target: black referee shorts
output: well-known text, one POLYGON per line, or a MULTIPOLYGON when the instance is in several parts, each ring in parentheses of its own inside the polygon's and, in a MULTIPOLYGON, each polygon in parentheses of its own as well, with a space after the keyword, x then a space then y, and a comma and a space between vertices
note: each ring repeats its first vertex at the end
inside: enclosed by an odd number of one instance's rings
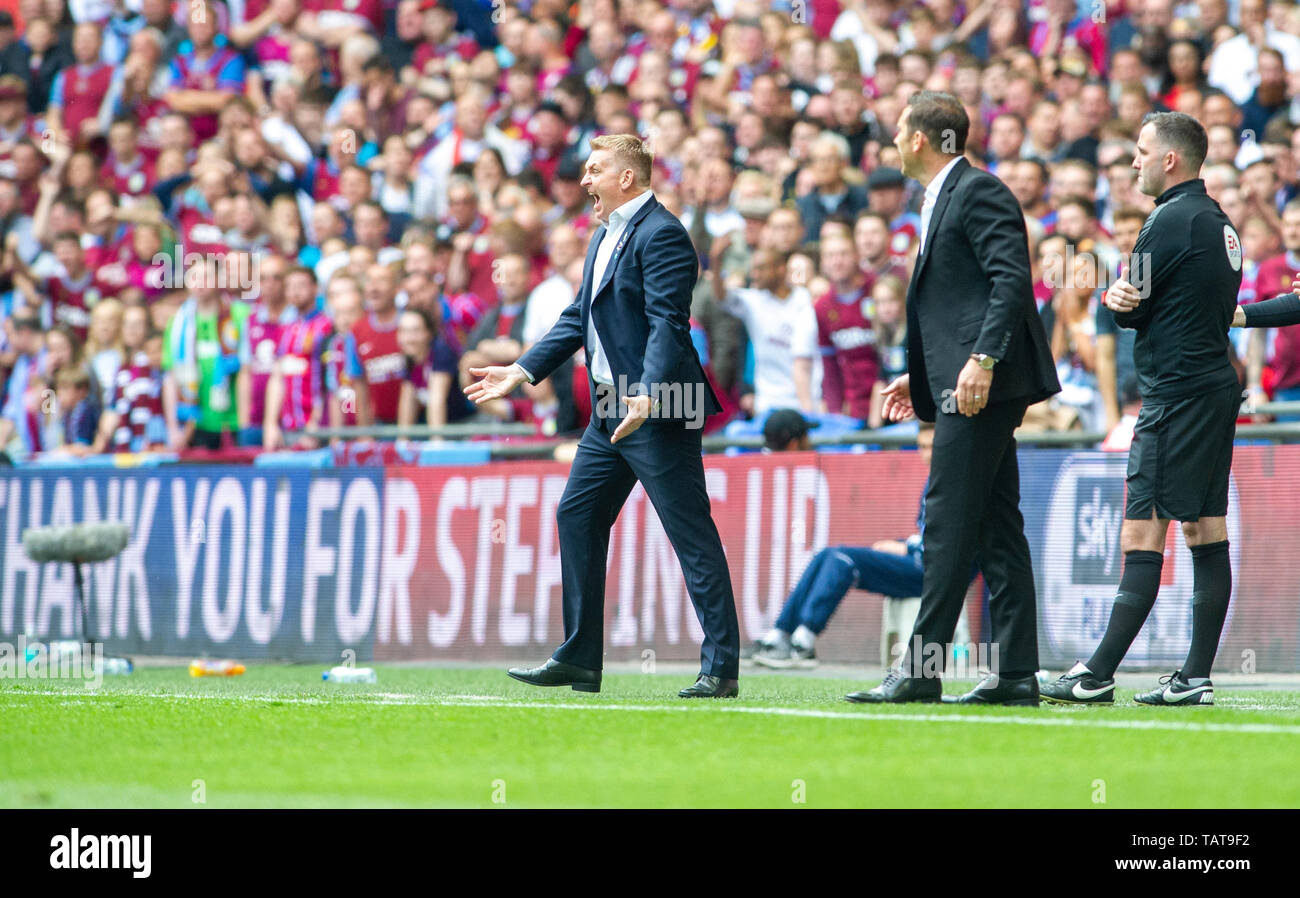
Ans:
POLYGON ((1127 486, 1126 519, 1150 520, 1153 507, 1159 518, 1184 522, 1207 517, 1221 517, 1227 514, 1229 480, 1236 421, 1242 400, 1241 387, 1234 385, 1194 396, 1162 403, 1144 402, 1137 421, 1130 450, 1126 480, 1127 486))

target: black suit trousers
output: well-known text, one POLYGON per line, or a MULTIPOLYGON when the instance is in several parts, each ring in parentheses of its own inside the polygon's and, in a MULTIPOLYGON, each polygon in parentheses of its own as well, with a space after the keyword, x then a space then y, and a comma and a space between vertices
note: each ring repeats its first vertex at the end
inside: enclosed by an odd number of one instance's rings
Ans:
POLYGON ((656 511, 683 570, 687 589, 704 633, 701 651, 701 673, 737 679, 739 666, 739 627, 729 571, 718 531, 712 517, 701 454, 702 430, 673 422, 647 423, 614 445, 609 440, 619 420, 594 417, 582 436, 557 513, 557 528, 560 544, 565 642, 553 655, 556 660, 590 669, 603 668, 604 608, 607 557, 611 529, 635 483, 639 481, 656 511))
POLYGON ((933 646, 951 643, 969 583, 973 564, 978 563, 990 592, 991 644, 997 647, 997 672, 1034 672, 1038 670, 1036 595, 1030 551, 1019 506, 1020 484, 1014 430, 1021 423, 1028 403, 1016 400, 992 404, 973 417, 939 412, 936 416, 934 447, 926 497, 923 548, 924 567, 922 600, 903 670, 922 676, 924 658, 913 657, 917 639, 929 655, 933 646))

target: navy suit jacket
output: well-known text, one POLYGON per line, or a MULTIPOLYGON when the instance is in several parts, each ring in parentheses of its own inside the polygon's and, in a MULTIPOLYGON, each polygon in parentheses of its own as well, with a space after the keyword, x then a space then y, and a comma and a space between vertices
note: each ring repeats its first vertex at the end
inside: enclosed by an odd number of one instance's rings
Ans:
MULTIPOLYGON (((699 420, 722 409, 707 380, 690 336, 690 302, 698 275, 698 257, 690 237, 680 221, 652 196, 630 220, 606 267, 600 285, 591 285, 595 258, 606 229, 601 225, 593 234, 586 257, 582 287, 572 304, 565 309, 549 332, 517 361, 538 382, 549 375, 582 346, 590 360, 592 347, 587 344, 588 322, 593 315, 618 393, 608 417, 621 418, 626 412, 621 397, 649 393, 661 400, 661 411, 646 423, 699 416, 699 420), (673 396, 683 397, 689 391, 692 397, 685 402, 673 396)), ((597 415, 596 383, 589 372, 593 417, 597 415)))

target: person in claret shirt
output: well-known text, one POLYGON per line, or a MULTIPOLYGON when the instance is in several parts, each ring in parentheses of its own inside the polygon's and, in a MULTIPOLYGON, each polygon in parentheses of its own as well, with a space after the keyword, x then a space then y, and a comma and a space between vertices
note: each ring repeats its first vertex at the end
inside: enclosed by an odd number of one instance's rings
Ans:
POLYGON ((366 111, 368 131, 380 145, 389 137, 403 135, 410 120, 408 114, 409 105, 415 94, 414 89, 399 82, 397 72, 391 61, 381 55, 375 55, 363 65, 364 90, 362 95, 366 111))
POLYGON ((268 95, 268 86, 281 76, 291 73, 290 53, 295 33, 295 24, 302 10, 301 0, 248 0, 245 5, 243 22, 230 28, 231 42, 252 58, 256 67, 247 73, 250 95, 263 101, 268 95))
POLYGON ((525 138, 526 130, 539 102, 537 91, 537 67, 531 60, 522 59, 506 70, 505 78, 506 86, 504 98, 493 122, 505 136, 511 139, 525 138))
POLYGON ((448 63, 457 58, 468 63, 479 51, 479 45, 472 35, 453 32, 457 14, 450 0, 421 0, 419 5, 422 12, 422 40, 415 49, 412 62, 415 69, 421 77, 438 77, 446 74, 448 63))
POLYGON ((95 273, 86 264, 80 235, 71 231, 62 231, 56 235, 53 245, 54 254, 59 266, 58 272, 47 278, 38 278, 17 261, 13 277, 16 286, 26 294, 29 302, 40 305, 49 298, 42 316, 54 323, 69 326, 83 343, 89 333, 90 311, 104 293, 103 286, 95 279, 95 273))
POLYGON ((144 299, 149 305, 160 299, 166 291, 164 267, 157 258, 163 249, 163 228, 150 222, 134 225, 131 230, 131 255, 124 264, 126 276, 127 288, 140 290, 144 299))
POLYGON ((237 443, 241 446, 263 446, 267 389, 275 362, 277 349, 285 328, 299 316, 297 308, 289 304, 285 292, 285 280, 290 263, 281 256, 270 255, 262 258, 258 270, 258 281, 262 293, 253 306, 240 334, 239 351, 240 369, 236 380, 238 423, 237 443))
POLYGON ((567 134, 570 123, 566 120, 562 107, 553 101, 545 101, 538 106, 529 124, 526 137, 530 146, 529 168, 540 173, 546 190, 549 191, 554 174, 567 146, 567 134))
POLYGON ((218 44, 218 24, 217 13, 210 0, 192 0, 188 20, 189 46, 184 45, 171 64, 172 89, 167 95, 166 100, 171 109, 190 118, 196 136, 201 143, 217 134, 218 116, 230 95, 243 93, 245 85, 245 69, 243 57, 221 37, 218 44))
POLYGON ((1053 58, 1072 46, 1079 48, 1088 54, 1093 67, 1102 77, 1106 77, 1109 58, 1107 32, 1104 24, 1100 24, 1086 12, 1080 13, 1081 7, 1073 0, 1047 0, 1045 17, 1031 28, 1028 39, 1028 46, 1034 56, 1042 59, 1053 58))
POLYGON ((898 255, 905 255, 911 246, 920 240, 921 217, 907 208, 906 199, 906 179, 898 169, 882 166, 875 169, 868 178, 868 208, 885 216, 889 222, 891 233, 891 251, 898 255))
POLYGON ((113 293, 125 286, 127 282, 124 269, 116 268, 111 272, 105 270, 105 266, 120 266, 130 259, 132 228, 128 221, 119 218, 119 197, 110 187, 96 187, 87 196, 85 204, 85 233, 82 238, 82 245, 87 246, 86 263, 97 272, 97 276, 113 293))
POLYGON ((814 310, 817 320, 818 341, 824 368, 822 391, 826 412, 834 414, 845 414, 862 421, 870 420, 873 394, 879 376, 880 364, 875 345, 876 336, 872 321, 874 309, 867 280, 860 267, 853 239, 841 234, 832 234, 822 241, 820 267, 832 288, 814 302, 814 310))
POLYGON ((330 279, 327 291, 327 310, 334 324, 334 333, 327 345, 324 373, 326 382, 329 426, 333 428, 360 426, 368 426, 373 423, 368 386, 364 376, 364 369, 358 356, 352 330, 365 314, 363 292, 357 280, 347 274, 340 274, 330 279))
POLYGON ((352 327, 352 335, 357 354, 364 368, 364 375, 369 391, 374 424, 397 424, 399 399, 405 371, 405 363, 397 341, 396 275, 392 267, 382 264, 372 264, 367 268, 363 287, 367 314, 352 327))
POLYGON ((325 158, 314 157, 304 169, 299 179, 297 186, 317 202, 329 201, 339 195, 339 180, 343 168, 356 162, 357 141, 355 133, 351 129, 340 127, 331 131, 325 158))
POLYGON ((158 184, 154 192, 167 212, 168 218, 177 229, 185 252, 218 255, 226 252, 225 234, 215 214, 220 201, 231 195, 236 179, 236 170, 229 161, 212 154, 205 158, 200 158, 188 172, 158 184))
MULTIPOLYGON (((1247 383, 1252 394, 1259 400, 1266 399, 1262 385, 1264 362, 1271 344, 1272 355, 1266 362, 1272 373, 1272 398, 1277 401, 1292 401, 1300 399, 1300 324, 1272 329, 1251 330, 1247 356, 1247 383)), ((1283 252, 1259 263, 1255 281, 1255 296, 1261 300, 1266 300, 1278 295, 1292 292, 1291 286, 1300 271, 1300 199, 1287 202, 1281 215, 1283 252)), ((1299 421, 1298 415, 1279 415, 1277 421, 1299 421)))
MULTIPOLYGON (((34 217, 47 182, 45 177, 48 160, 35 143, 28 139, 22 139, 15 145, 10 156, 11 176, 18 188, 21 205, 24 214, 34 217)), ((61 185, 55 176, 52 186, 55 193, 59 192, 61 185)))
MULTIPOLYGON (((269 451, 287 446, 286 431, 313 431, 325 422, 325 394, 324 361, 333 328, 328 316, 318 308, 316 276, 310 268, 296 267, 286 273, 285 296, 297 312, 297 317, 283 328, 276 351, 276 358, 267 387, 263 429, 263 447, 269 451)), ((301 448, 319 448, 319 440, 308 432, 299 435, 294 445, 301 448)))
POLYGON ((867 278, 869 288, 879 276, 891 275, 901 278, 905 283, 910 279, 905 256, 894 254, 892 244, 893 240, 888 220, 883 214, 867 210, 860 213, 854 225, 853 237, 859 260, 860 267, 867 278))
POLYGON ((127 360, 117 372, 111 384, 111 397, 100 418, 100 425, 94 444, 94 452, 138 452, 166 448, 166 428, 162 398, 162 333, 152 329, 147 310, 141 306, 131 306, 124 311, 122 335, 127 360))
POLYGON ((153 159, 139 147, 139 131, 133 119, 124 117, 115 119, 109 128, 108 137, 109 152, 99 172, 100 182, 109 186, 120 196, 136 198, 148 195, 155 183, 153 159))
MULTIPOLYGON (((513 219, 503 218, 484 231, 476 233, 472 229, 479 221, 476 215, 470 228, 456 231, 451 237, 453 252, 448 272, 447 287, 454 292, 468 292, 487 299, 497 292, 493 275, 495 262, 507 249, 523 249, 522 230, 513 219)), ((471 181, 458 177, 448 191, 450 198, 467 211, 471 208, 477 208, 477 197, 471 181)))
POLYGON ((538 94, 544 96, 564 77, 574 70, 573 61, 564 48, 563 30, 554 18, 546 18, 532 24, 529 29, 526 44, 527 55, 539 61, 538 94))
POLYGON ((114 67, 99 61, 101 42, 100 27, 92 23, 82 23, 75 28, 73 36, 74 64, 60 72, 52 85, 46 119, 48 127, 59 140, 75 146, 84 146, 92 139, 100 134, 100 111, 113 80, 114 67))
POLYGON ((155 151, 160 147, 162 118, 170 112, 164 100, 170 88, 169 54, 164 48, 164 40, 154 28, 146 28, 130 37, 128 54, 123 64, 116 69, 104 111, 109 116, 131 118, 139 130, 141 145, 155 151))

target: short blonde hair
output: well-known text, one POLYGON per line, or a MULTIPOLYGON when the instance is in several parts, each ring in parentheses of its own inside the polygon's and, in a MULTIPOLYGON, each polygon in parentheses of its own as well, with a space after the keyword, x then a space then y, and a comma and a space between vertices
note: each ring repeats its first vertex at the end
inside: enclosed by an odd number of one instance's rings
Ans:
POLYGON ((631 169, 635 176, 637 186, 648 187, 651 181, 653 154, 645 143, 637 135, 627 134, 604 135, 591 140, 590 145, 593 150, 607 150, 613 153, 619 164, 631 169))

